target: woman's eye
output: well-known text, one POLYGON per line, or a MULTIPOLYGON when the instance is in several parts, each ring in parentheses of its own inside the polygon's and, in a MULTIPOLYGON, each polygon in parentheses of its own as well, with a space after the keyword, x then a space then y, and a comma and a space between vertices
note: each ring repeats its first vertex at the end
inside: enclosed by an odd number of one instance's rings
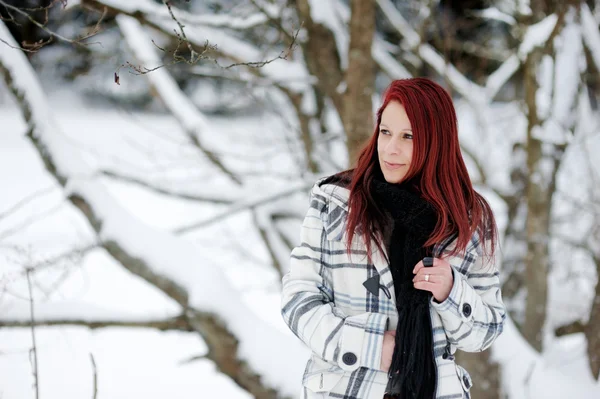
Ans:
POLYGON ((413 139, 413 135, 412 134, 408 134, 408 133, 404 135, 404 138, 409 139, 413 139))
POLYGON ((389 134, 389 131, 385 129, 381 129, 380 132, 380 133, 385 135, 389 134))

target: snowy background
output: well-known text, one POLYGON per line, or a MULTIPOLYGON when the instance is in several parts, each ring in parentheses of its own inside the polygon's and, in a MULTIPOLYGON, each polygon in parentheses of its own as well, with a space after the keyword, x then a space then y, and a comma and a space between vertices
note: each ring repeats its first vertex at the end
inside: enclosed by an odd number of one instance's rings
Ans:
MULTIPOLYGON (((178 24, 159 0, 55 1, 45 30, 32 30, 43 40, 50 31, 66 40, 92 30, 105 9, 101 30, 82 46, 60 38, 32 53, 15 48, 30 38, 29 17, 44 21, 37 2, 0 1, 0 181, 0 398, 204 398, 297 397, 308 351, 284 324, 280 314, 280 281, 307 207, 308 190, 316 179, 348 166, 343 115, 336 107, 335 91, 344 92, 347 79, 331 92, 317 84, 308 41, 312 25, 299 29, 303 5, 310 5, 310 19, 330 31, 340 70, 347 70, 351 9, 343 0, 172 2, 176 18, 184 23, 188 42, 200 48, 207 40, 218 47, 206 61, 174 63, 168 50, 177 47, 178 24), (298 41, 285 59, 278 56, 287 49, 282 30, 298 41), (263 61, 271 61, 259 67, 232 64, 263 61), (243 378, 260 375, 258 384, 243 378)), ((482 8, 461 10, 474 25, 452 31, 461 50, 441 48, 431 32, 431 15, 461 16, 445 2, 400 2, 377 0, 376 32, 371 53, 377 70, 371 112, 379 106, 381 90, 391 79, 427 75, 449 88, 455 98, 463 153, 477 189, 488 198, 495 211, 503 239, 501 272, 511 316, 486 362, 499 363, 499 388, 486 393, 488 398, 600 398, 600 383, 591 365, 600 362, 600 344, 589 345, 594 336, 600 337, 600 322, 592 316, 600 304, 597 282, 600 268, 600 134, 597 104, 600 82, 600 7, 594 1, 539 11, 527 1, 481 2, 482 8), (533 203, 522 182, 551 193, 547 234, 540 239, 548 244, 544 322, 536 342, 526 334, 528 293, 523 281, 528 274, 528 207, 533 203), (534 88, 527 82, 528 70, 533 72, 534 88), (540 142, 538 158, 530 150, 540 142), (569 333, 559 333, 563 326, 575 328, 569 333), (537 121, 530 119, 533 100, 537 121)))

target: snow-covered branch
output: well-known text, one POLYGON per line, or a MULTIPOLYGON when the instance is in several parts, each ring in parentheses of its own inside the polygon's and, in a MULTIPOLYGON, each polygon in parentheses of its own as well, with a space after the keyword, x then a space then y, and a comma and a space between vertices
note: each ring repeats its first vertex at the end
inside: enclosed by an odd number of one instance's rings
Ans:
MULTIPOLYGON (((189 43, 198 48, 203 48, 207 40, 218 48, 214 52, 238 64, 243 65, 252 65, 271 58, 255 46, 232 35, 221 29, 199 25, 190 25, 185 27, 186 36, 189 43)), ((173 30, 178 28, 177 23, 168 15, 168 11, 161 5, 148 0, 138 0, 134 2, 123 2, 119 0, 81 0, 81 4, 99 10, 107 9, 109 15, 127 15, 172 37, 176 36, 173 30)), ((269 63, 259 68, 247 68, 251 73, 268 78, 296 91, 302 91, 311 79, 302 63, 285 59, 277 59, 277 62, 269 63)))
POLYGON ((473 82, 460 73, 452 64, 448 64, 442 55, 437 52, 437 50, 427 43, 422 43, 419 35, 413 29, 390 0, 376 0, 381 10, 392 25, 406 41, 410 48, 415 50, 422 59, 442 76, 446 78, 451 86, 455 90, 471 104, 477 107, 481 104, 487 103, 488 99, 483 88, 473 82))
POLYGON ((582 4, 580 8, 582 32, 585 44, 590 51, 597 70, 600 70, 600 31, 599 33, 598 25, 587 4, 582 4))
POLYGON ((49 306, 42 306, 37 302, 36 307, 38 313, 38 317, 33 322, 25 317, 13 318, 3 313, 0 317, 0 328, 14 328, 52 326, 82 326, 91 329, 96 329, 114 327, 149 328, 164 331, 174 330, 179 331, 194 331, 189 324, 185 315, 160 319, 137 319, 123 315, 123 319, 117 319, 114 314, 110 314, 105 318, 90 316, 88 312, 93 312, 93 309, 84 309, 78 307, 73 314, 66 318, 61 317, 60 312, 56 309, 61 307, 61 303, 50 303, 49 306), (47 311, 48 315, 39 315, 39 307, 47 311), (81 314, 86 314, 86 318, 81 318, 81 314))
MULTIPOLYGON (((205 117, 182 91, 171 75, 163 68, 146 75, 152 85, 167 107, 181 124, 190 140, 212 164, 238 184, 242 183, 233 172, 226 168, 221 161, 205 148, 200 139, 201 135, 213 133, 205 117)), ((162 64, 155 53, 149 37, 145 33, 140 23, 132 17, 124 15, 118 15, 116 19, 120 29, 135 57, 143 64, 152 67, 162 64)))

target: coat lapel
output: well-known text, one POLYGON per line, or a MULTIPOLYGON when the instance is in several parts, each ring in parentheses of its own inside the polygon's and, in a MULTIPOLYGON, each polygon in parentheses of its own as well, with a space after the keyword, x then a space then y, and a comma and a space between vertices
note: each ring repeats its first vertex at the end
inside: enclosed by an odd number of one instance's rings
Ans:
MULTIPOLYGON (((322 194, 322 199, 328 205, 327 210, 323 216, 326 235, 329 240, 347 242, 346 222, 348 213, 348 201, 350 190, 333 184, 325 184, 320 187, 322 194)), ((379 284, 386 288, 380 288, 379 294, 388 296, 383 292, 390 294, 392 303, 395 305, 395 296, 393 286, 393 280, 385 254, 380 251, 373 240, 371 242, 372 262, 380 277, 379 284)), ((352 262, 362 261, 366 263, 366 249, 361 236, 355 235, 352 242, 352 262)), ((367 282, 367 285, 372 286, 373 282, 367 282)))

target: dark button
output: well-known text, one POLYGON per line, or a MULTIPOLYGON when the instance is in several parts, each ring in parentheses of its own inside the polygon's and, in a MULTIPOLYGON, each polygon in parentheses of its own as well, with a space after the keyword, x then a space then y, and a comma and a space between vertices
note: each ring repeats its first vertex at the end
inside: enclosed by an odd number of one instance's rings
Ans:
POLYGON ((471 314, 472 310, 470 304, 466 303, 462 305, 464 306, 463 307, 462 310, 463 314, 465 317, 469 317, 471 314))
POLYGON ((442 358, 445 360, 447 359, 449 355, 447 355, 449 354, 445 352, 442 354, 442 358))
POLYGON ((468 390, 472 387, 471 386, 470 382, 466 375, 463 375, 463 381, 466 389, 468 390))
POLYGON ((342 359, 344 363, 348 365, 352 365, 356 363, 357 359, 356 355, 355 354, 350 352, 346 352, 343 356, 342 359))
POLYGON ((454 360, 454 356, 450 353, 445 352, 442 354, 442 358, 445 360, 454 360))

